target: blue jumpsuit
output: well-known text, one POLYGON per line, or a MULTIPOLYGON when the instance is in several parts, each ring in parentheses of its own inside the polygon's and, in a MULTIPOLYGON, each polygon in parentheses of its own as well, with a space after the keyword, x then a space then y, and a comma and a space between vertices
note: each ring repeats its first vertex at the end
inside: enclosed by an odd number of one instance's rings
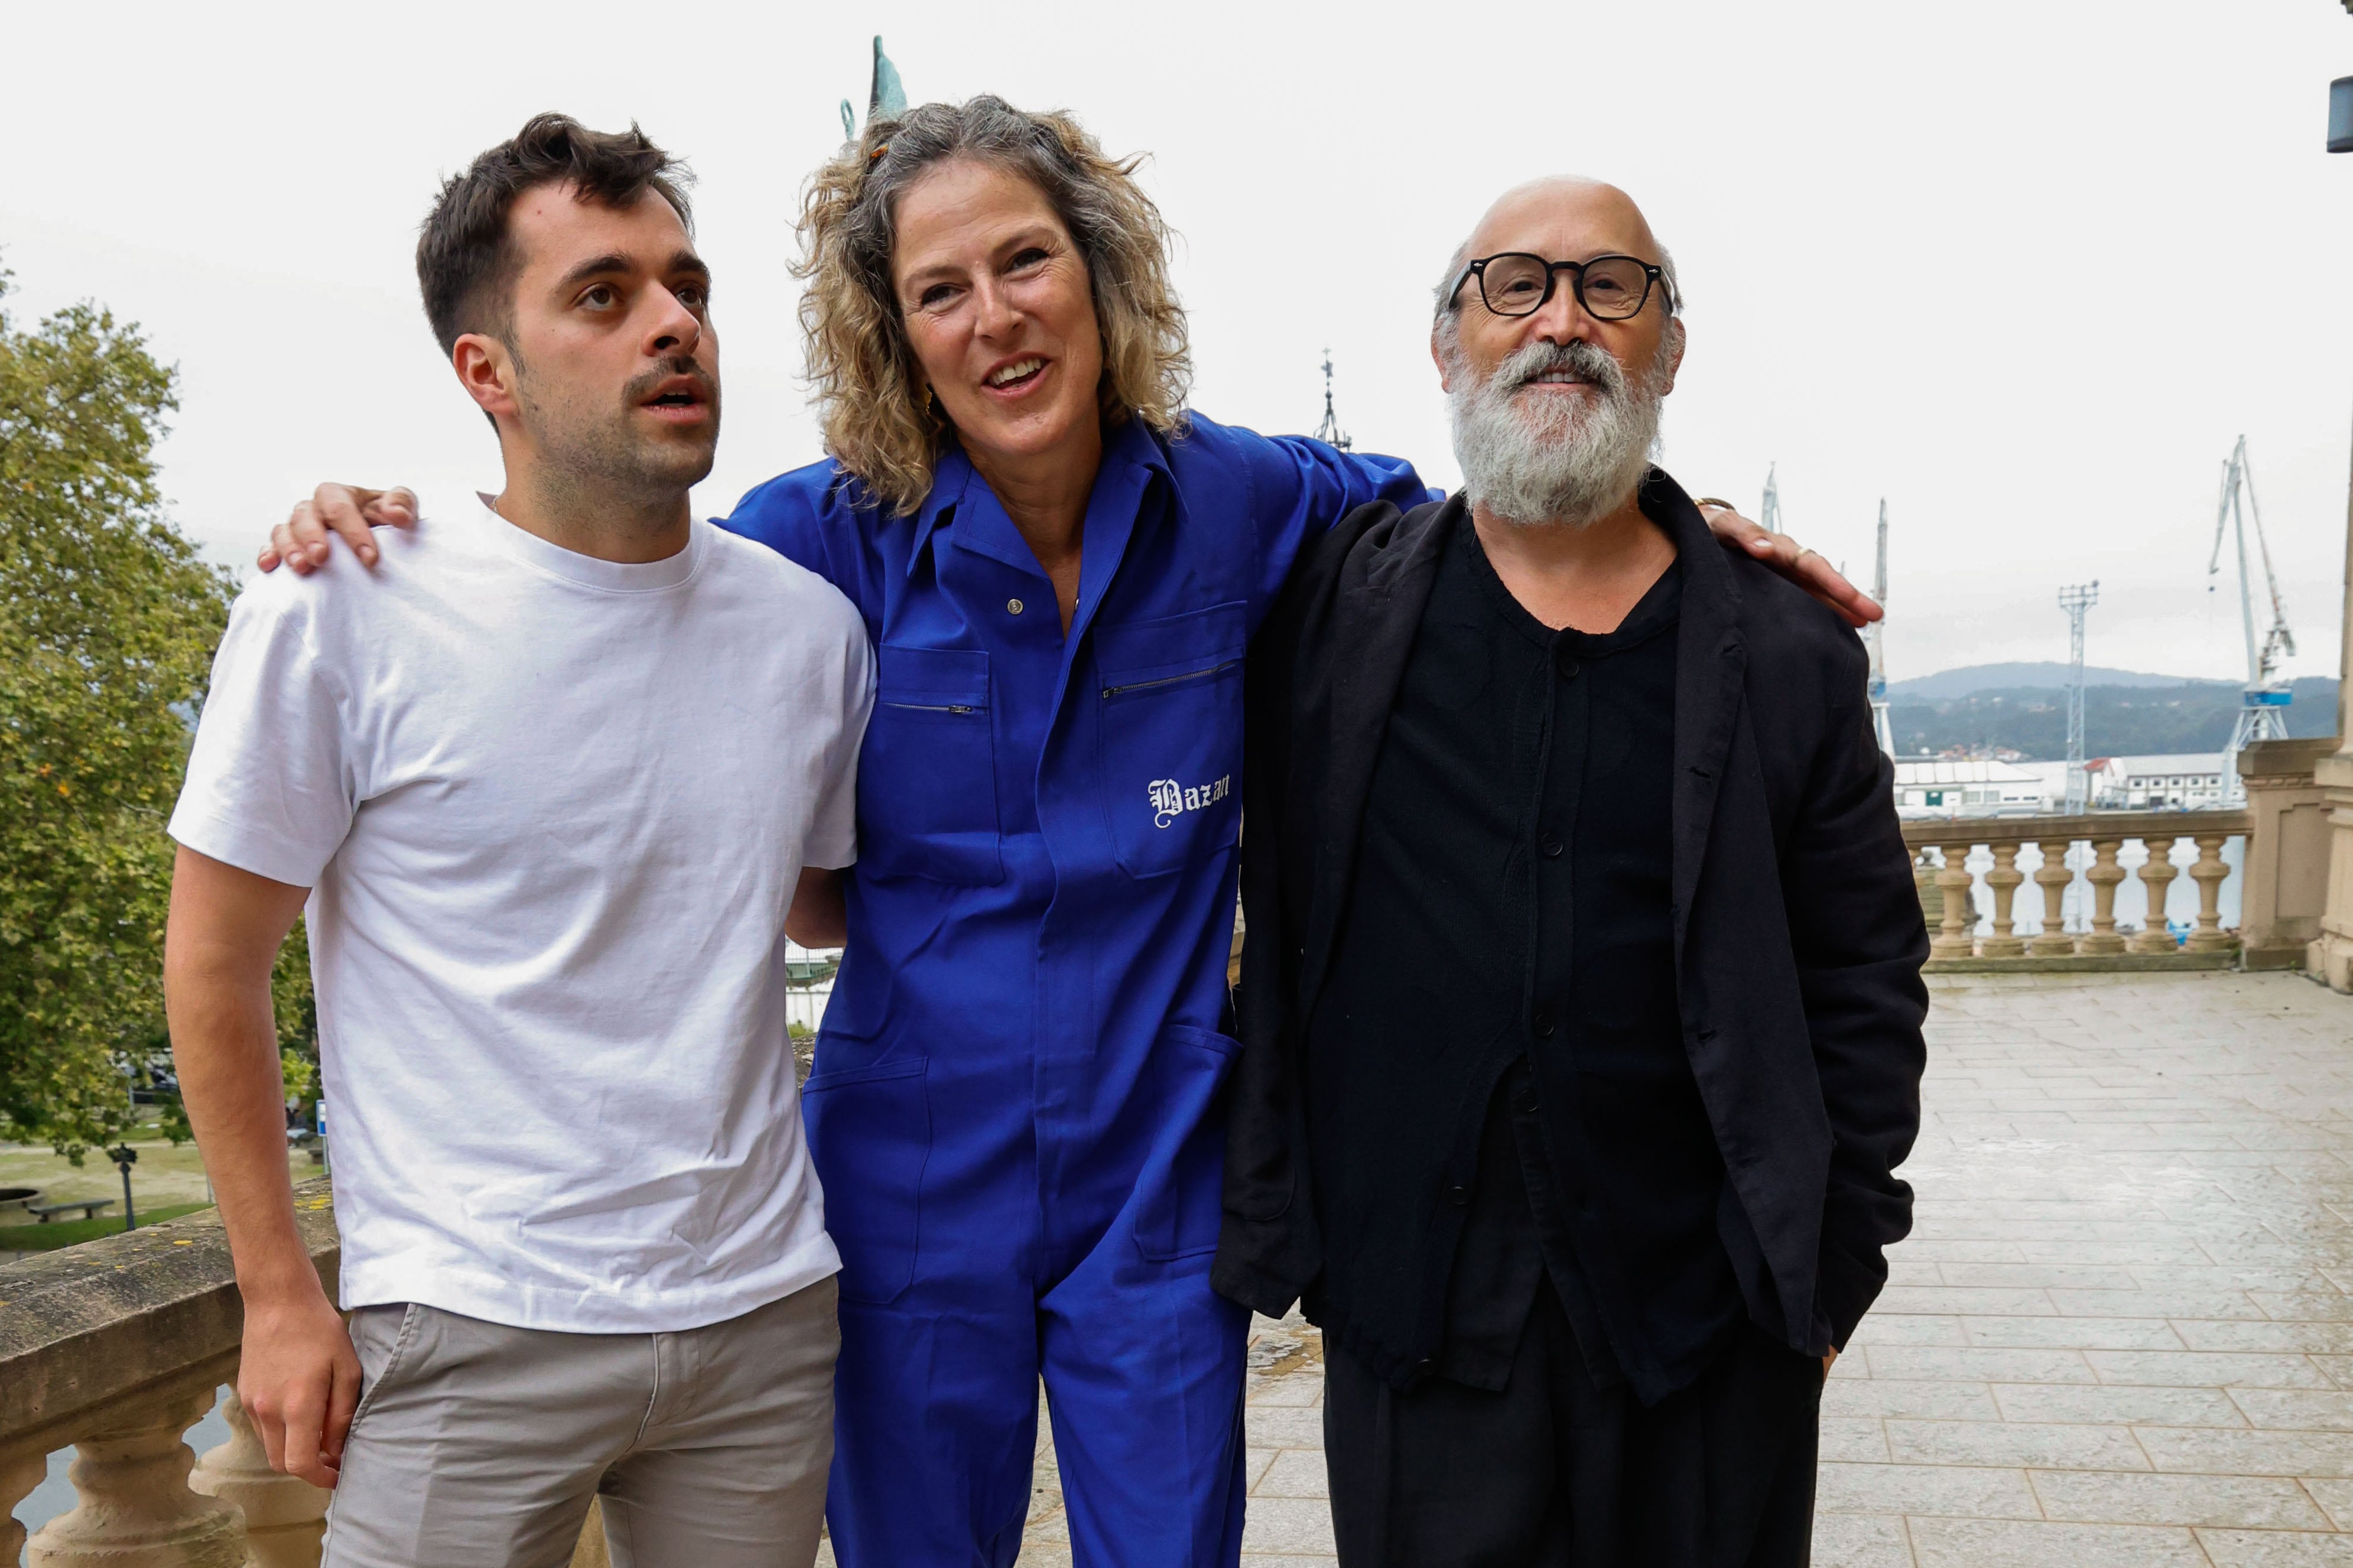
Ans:
POLYGON ((1173 439, 1130 421, 1112 432, 1086 512, 1078 608, 1065 638, 1051 584, 997 499, 959 450, 942 458, 931 494, 911 518, 862 507, 829 462, 787 474, 752 491, 725 525, 826 575, 861 610, 878 651, 878 695, 859 774, 860 856, 849 886, 849 939, 803 1104, 842 1270, 837 1436, 828 1513, 844 1568, 1002 1568, 1014 1561, 1030 1497, 1039 1378, 1048 1386, 1075 1561, 1100 1568, 1217 1568, 1238 1558, 1243 1500, 1241 1426, 1246 1314, 1208 1284, 1220 1216, 1221 1084, 1235 1054, 1225 981, 1236 888, 1245 647, 1303 543, 1366 500, 1417 504, 1429 494, 1407 464, 1195 421, 1173 439))

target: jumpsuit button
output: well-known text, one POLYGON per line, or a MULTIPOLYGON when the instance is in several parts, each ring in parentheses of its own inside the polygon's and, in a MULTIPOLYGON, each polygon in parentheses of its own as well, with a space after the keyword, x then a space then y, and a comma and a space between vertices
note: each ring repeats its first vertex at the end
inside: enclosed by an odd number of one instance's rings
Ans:
POLYGON ((1516 1093, 1513 1101, 1514 1109, 1524 1113, 1533 1113, 1540 1108, 1540 1100, 1536 1090, 1532 1087, 1523 1087, 1516 1093))
POLYGON ((1562 678, 1573 679, 1580 674, 1582 665, 1564 649, 1558 657, 1558 670, 1562 678))
POLYGON ((1008 599, 1006 607, 1008 613, 1015 616, 1022 615, 1025 607, 1022 600, 1017 597, 1008 599))
POLYGON ((1558 858, 1563 852, 1565 847, 1563 842, 1556 835, 1546 833, 1541 836, 1538 841, 1539 851, 1546 858, 1558 858))
POLYGON ((1458 1206, 1467 1205, 1471 1199, 1471 1192, 1467 1186, 1460 1184, 1450 1185, 1447 1191, 1447 1195, 1451 1203, 1458 1206))
POLYGON ((1554 1032, 1555 1023, 1550 1015, 1540 1013, 1535 1015, 1533 1023, 1534 1033, 1539 1037, 1550 1037, 1554 1032))

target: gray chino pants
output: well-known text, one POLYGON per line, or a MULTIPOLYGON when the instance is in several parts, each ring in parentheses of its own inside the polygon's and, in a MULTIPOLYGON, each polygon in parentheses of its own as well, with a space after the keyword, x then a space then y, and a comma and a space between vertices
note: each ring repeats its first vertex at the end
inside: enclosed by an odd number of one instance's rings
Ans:
POLYGON ((672 1334, 585 1334, 510 1328, 416 1304, 362 1308, 351 1321, 364 1387, 330 1511, 322 1568, 563 1568, 572 1555, 592 1498, 599 1498, 614 1568, 806 1568, 816 1557, 833 1442, 833 1370, 839 1346, 836 1281, 830 1278, 731 1321, 672 1334))

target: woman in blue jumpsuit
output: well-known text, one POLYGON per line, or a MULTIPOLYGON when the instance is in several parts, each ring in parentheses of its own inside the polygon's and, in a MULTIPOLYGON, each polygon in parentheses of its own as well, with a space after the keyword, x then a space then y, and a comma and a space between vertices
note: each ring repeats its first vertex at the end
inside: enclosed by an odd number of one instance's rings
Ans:
POLYGON ((1211 1291, 1223 1139, 1218 1093, 1232 1058, 1226 978, 1237 883, 1244 650, 1303 543, 1363 501, 1427 498, 1409 466, 1177 416, 1183 348, 1155 215, 1134 184, 1070 122, 982 101, 923 107, 879 127, 816 180, 804 226, 813 354, 836 458, 753 490, 726 524, 828 576, 860 608, 878 650, 878 697, 860 766, 860 855, 847 885, 848 940, 803 1104, 844 1273, 830 1528, 838 1557, 854 1568, 1011 1563, 1029 1505, 1039 1379, 1048 1387, 1075 1560, 1109 1568, 1232 1563, 1241 1535, 1244 1310, 1211 1291), (919 445, 887 446, 895 404, 934 416, 919 445), (882 494, 909 456, 924 488, 882 494))
MULTIPOLYGON (((832 580, 861 611, 878 651, 878 697, 859 770, 860 858, 841 887, 848 939, 803 1105, 843 1270, 830 1534, 844 1568, 1004 1568, 1014 1561, 1030 1500, 1039 1380, 1049 1389, 1074 1562, 1088 1568, 1220 1568, 1240 1550, 1245 1311, 1208 1286, 1220 1215, 1221 1086, 1234 1055, 1226 981, 1237 885, 1244 650, 1303 546, 1357 504, 1427 498, 1409 466, 1296 438, 1270 439, 1185 413, 1185 324, 1165 275, 1166 230, 1124 163, 1105 158, 1073 121, 981 99, 883 121, 814 177, 803 224, 806 323, 831 458, 755 489, 725 523, 832 580)), ((280 550, 367 527, 349 504, 280 530, 280 550)), ((1725 518, 1720 528, 1760 548, 1754 527, 1725 518)))

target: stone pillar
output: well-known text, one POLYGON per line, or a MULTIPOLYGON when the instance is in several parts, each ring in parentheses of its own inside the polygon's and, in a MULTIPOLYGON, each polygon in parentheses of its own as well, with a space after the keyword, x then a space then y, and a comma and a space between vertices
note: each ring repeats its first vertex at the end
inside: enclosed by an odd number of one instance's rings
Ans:
POLYGON ((2342 601, 2343 613, 2337 752, 2317 763, 2314 773, 2328 805, 2329 848, 2326 901, 2317 936, 2306 947, 2306 972, 2339 991, 2353 991, 2353 483, 2348 484, 2347 531, 2348 544, 2342 601))
POLYGON ((2073 955, 2075 949, 2075 937, 2064 930, 2063 905, 2065 890, 2073 879, 2073 870, 2065 863, 2073 842, 2065 839, 2048 839, 2039 842, 2043 862, 2032 875, 2042 894, 2044 905, 2041 933, 2033 938, 2029 948, 2030 955, 2039 958, 2073 955))
POLYGON ((47 1477, 47 1455, 37 1451, 22 1451, 0 1457, 0 1565, 20 1563, 26 1535, 25 1529, 14 1517, 14 1510, 47 1477))
POLYGON ((2236 935, 2221 930, 2219 913, 2219 897, 2221 885, 2230 873, 2221 853, 2228 836, 2203 834, 2193 837, 2200 856, 2188 873, 2198 885, 2200 904, 2195 928, 2184 945, 2189 952, 2216 952, 2227 950, 2235 944, 2236 935))
POLYGON ((234 1506, 192 1491, 186 1482, 195 1458, 182 1436, 213 1405, 216 1389, 208 1384, 111 1408, 97 1418, 100 1426, 77 1442, 78 1456, 68 1471, 79 1498, 78 1507, 47 1524, 28 1543, 27 1568, 246 1568, 247 1547, 241 1517, 234 1506))
POLYGON ((2014 905, 2016 891, 2026 878, 2015 866, 2021 846, 2015 842, 1994 842, 1990 847, 1995 863, 1985 875, 1992 900, 1992 932, 1982 944, 1985 958, 2013 958, 2024 955, 2026 942, 2014 933, 2014 905))
POLYGON ((318 1568, 330 1493, 270 1468, 265 1448, 233 1387, 223 1394, 223 1412, 232 1433, 228 1441, 203 1454, 188 1480, 193 1491, 236 1505, 243 1513, 253 1568, 318 1568))
POLYGON ((2326 903, 2330 852, 2329 805, 2315 775, 2317 765, 2337 751, 2335 737, 2259 742, 2247 746, 2237 760, 2252 821, 2246 846, 2241 924, 2243 966, 2249 969, 2292 969, 2303 966, 2308 945, 2317 937, 2326 903))
POLYGON ((2087 955, 2113 954, 2126 952, 2126 940, 2116 931, 2115 892, 2126 875, 2116 861, 2124 841, 2120 838, 2093 839, 2094 862, 2085 874, 2094 889, 2094 904, 2090 931, 2078 941, 2078 952, 2087 955))
POLYGON ((1967 958, 1975 955, 1974 929, 1977 918, 1971 889, 1972 879, 1965 867, 1970 846, 1966 840, 1939 846, 1944 861, 1935 879, 1943 899, 1943 919, 1940 930, 1932 939, 1931 959, 1967 958))
POLYGON ((2129 942, 2130 951, 2140 953, 2172 953, 2178 949, 2168 929, 2165 911, 2170 883, 2180 872, 2171 862, 2170 857, 2176 839, 2170 837, 2151 837, 2144 839, 2148 858, 2139 875, 2147 895, 2148 913, 2142 931, 2129 942))

